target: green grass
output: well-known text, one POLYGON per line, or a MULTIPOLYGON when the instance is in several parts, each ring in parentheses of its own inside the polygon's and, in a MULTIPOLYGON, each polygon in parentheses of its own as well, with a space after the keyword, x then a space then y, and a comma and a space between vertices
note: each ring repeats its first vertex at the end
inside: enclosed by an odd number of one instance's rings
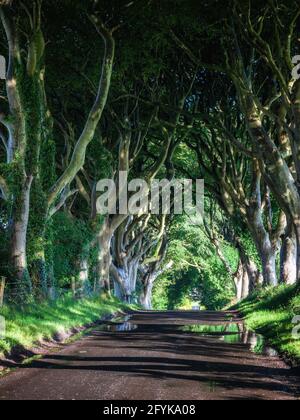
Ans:
POLYGON ((226 325, 196 325, 186 326, 182 328, 182 331, 194 333, 204 335, 215 335, 221 337, 223 337, 223 341, 229 344, 235 344, 241 342, 240 332, 237 324, 230 324, 226 325))
POLYGON ((294 317, 300 314, 300 301, 299 286, 282 286, 275 288, 270 288, 262 290, 256 292, 247 299, 243 301, 233 308, 241 311, 246 320, 246 324, 248 328, 261 334, 267 339, 268 343, 282 354, 287 356, 292 361, 298 365, 300 364, 300 339, 293 338, 293 330, 296 326, 293 322, 294 317))
POLYGON ((75 300, 69 295, 54 302, 48 302, 32 304, 20 309, 13 307, 6 306, 0 309, 0 315, 4 317, 6 322, 6 328, 5 339, 0 341, 0 355, 9 354, 14 347, 21 346, 29 350, 43 340, 50 340, 57 333, 66 333, 73 328, 81 327, 94 322, 107 315, 113 314, 119 311, 125 311, 130 308, 115 299, 105 299, 95 298, 91 299, 75 300))

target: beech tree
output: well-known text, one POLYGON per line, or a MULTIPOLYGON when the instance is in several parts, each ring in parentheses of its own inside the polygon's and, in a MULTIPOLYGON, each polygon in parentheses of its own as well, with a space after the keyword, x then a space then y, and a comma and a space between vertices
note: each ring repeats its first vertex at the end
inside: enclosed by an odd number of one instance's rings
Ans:
MULTIPOLYGON (((6 34, 9 56, 9 65, 6 78, 7 94, 9 109, 1 114, 1 123, 6 129, 7 163, 3 168, 1 177, 5 192, 5 197, 12 197, 11 258, 12 273, 21 284, 27 280, 30 285, 30 280, 27 268, 27 258, 26 254, 27 236, 32 189, 40 192, 39 214, 42 237, 48 215, 57 199, 64 190, 73 180, 84 164, 86 149, 93 138, 97 126, 100 120, 107 100, 110 84, 114 59, 115 45, 112 34, 97 17, 92 17, 93 23, 104 41, 105 47, 98 92, 81 134, 74 148, 71 160, 61 177, 47 191, 42 184, 41 163, 41 155, 52 135, 52 118, 47 103, 45 88, 45 70, 44 59, 46 47, 42 29, 42 3, 38 1, 32 4, 30 8, 21 2, 14 2, 10 5, 1 6, 1 19, 6 34)), ((43 249, 38 249, 35 259, 44 263, 43 249)))
MULTIPOLYGON (((298 99, 299 83, 292 78, 292 57, 293 41, 297 35, 295 31, 297 21, 300 15, 298 8, 291 8, 286 15, 279 16, 278 11, 271 2, 260 22, 260 28, 256 24, 258 18, 253 16, 250 8, 246 12, 245 21, 243 16, 237 19, 237 24, 246 24, 246 30, 244 35, 254 49, 254 54, 263 59, 265 64, 261 71, 267 77, 273 77, 279 84, 273 90, 270 86, 269 94, 262 98, 256 90, 254 78, 258 68, 249 73, 246 69, 239 44, 239 38, 235 28, 233 28, 237 57, 229 73, 238 92, 241 108, 245 116, 253 148, 260 164, 260 169, 264 178, 286 214, 293 224, 298 240, 298 250, 299 248, 299 194, 297 186, 297 164, 296 141, 298 134, 296 103, 298 99), (275 56, 274 45, 265 39, 264 31, 268 30, 265 21, 267 15, 272 16, 272 24, 277 35, 276 45, 279 56, 275 56), (286 21, 287 30, 281 30, 284 26, 282 19, 286 21), (288 150, 290 150, 292 161, 288 158, 288 150), (282 52, 286 45, 286 53, 282 52)), ((237 10, 236 17, 240 16, 237 10)), ((299 260, 297 264, 299 271, 299 260)))
POLYGON ((196 137, 196 144, 191 143, 191 147, 195 150, 198 157, 200 167, 202 167, 207 180, 212 179, 210 189, 229 216, 237 214, 244 221, 252 236, 261 259, 265 284, 276 286, 278 283, 276 269, 276 258, 280 245, 280 238, 284 233, 286 225, 286 219, 283 213, 279 216, 277 226, 274 223, 269 190, 263 182, 258 163, 253 157, 251 160, 237 149, 233 143, 232 138, 238 142, 237 138, 242 135, 243 128, 236 124, 229 126, 227 117, 227 128, 220 120, 220 115, 214 115, 196 137), (213 167, 209 166, 209 162, 213 162, 213 167))
MULTIPOLYGON (((233 144, 240 152, 248 155, 257 161, 260 175, 275 197, 287 220, 288 226, 285 233, 285 239, 288 249, 285 247, 283 254, 286 261, 286 270, 281 270, 291 276, 295 276, 295 271, 287 266, 293 266, 293 241, 294 231, 298 239, 299 197, 297 175, 297 142, 298 134, 297 111, 299 80, 293 80, 293 53, 298 35, 296 30, 299 17, 299 7, 294 3, 287 9, 283 2, 268 2, 264 7, 258 2, 230 2, 229 8, 218 17, 212 16, 209 20, 212 28, 210 42, 214 42, 217 54, 207 54, 205 40, 199 49, 206 52, 206 57, 201 56, 179 33, 170 28, 170 35, 176 45, 184 51, 189 59, 196 67, 204 69, 206 75, 218 74, 223 78, 223 85, 226 90, 229 82, 234 86, 238 99, 238 108, 244 118, 251 143, 248 145, 230 136, 233 144), (271 32, 277 36, 270 37, 271 32), (229 10, 233 10, 233 15, 229 10)), ((200 44, 202 39, 202 34, 198 32, 200 44)), ((274 261, 270 265, 274 273, 274 261)), ((291 282, 296 280, 287 279, 285 274, 286 281, 291 282)), ((299 238, 297 246, 299 253, 299 238)), ((299 261, 296 266, 299 271, 299 261)))

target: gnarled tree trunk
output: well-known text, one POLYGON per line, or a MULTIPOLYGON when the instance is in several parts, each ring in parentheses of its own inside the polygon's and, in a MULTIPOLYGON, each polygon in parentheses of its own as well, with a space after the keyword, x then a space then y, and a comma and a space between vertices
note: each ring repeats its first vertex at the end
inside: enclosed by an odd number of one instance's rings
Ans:
POLYGON ((149 273, 146 278, 142 283, 142 290, 140 296, 140 302, 141 306, 147 310, 151 310, 152 308, 152 293, 154 284, 156 277, 154 278, 153 279, 149 273))
POLYGON ((280 256, 281 281, 283 283, 291 285, 297 282, 297 239, 295 230, 293 224, 289 221, 286 232, 282 240, 282 246, 280 256))
POLYGON ((91 288, 89 280, 89 256, 90 255, 86 254, 80 257, 79 266, 78 282, 81 292, 82 296, 86 296, 90 294, 91 290, 91 288))
POLYGON ((108 217, 104 223, 101 230, 98 240, 99 247, 98 260, 98 280, 99 282, 98 287, 106 293, 110 294, 110 270, 112 258, 111 255, 111 243, 113 234, 108 217))
POLYGON ((269 232, 266 229, 264 225, 263 216, 261 210, 261 206, 258 208, 251 209, 251 206, 248 210, 247 219, 248 226, 252 234, 252 236, 255 241, 256 247, 261 260, 263 273, 264 284, 270 286, 277 286, 278 282, 276 268, 276 251, 271 240, 269 232))
POLYGON ((16 202, 18 205, 14 212, 12 224, 11 251, 11 258, 13 274, 15 275, 18 282, 22 283, 24 280, 29 281, 29 277, 27 269, 27 255, 26 251, 27 241, 27 231, 29 218, 30 196, 31 187, 33 178, 31 177, 26 177, 18 198, 16 202))
POLYGON ((134 260, 125 265, 127 267, 117 268, 112 263, 111 269, 111 273, 114 283, 114 293, 117 298, 124 302, 129 303, 133 303, 133 297, 136 290, 137 279, 138 269, 138 261, 134 260))

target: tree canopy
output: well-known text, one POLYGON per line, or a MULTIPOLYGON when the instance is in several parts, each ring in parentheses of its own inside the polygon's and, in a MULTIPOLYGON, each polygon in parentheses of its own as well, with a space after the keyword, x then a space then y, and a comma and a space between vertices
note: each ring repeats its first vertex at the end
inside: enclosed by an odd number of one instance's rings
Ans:
MULTIPOLYGON (((300 9, 297 1, 270 0, 237 0, 200 2, 195 0, 71 1, 13 0, 0 2, 1 29, 0 53, 7 61, 6 81, 0 83, 0 275, 7 277, 8 295, 15 301, 52 298, 76 283, 79 293, 112 293, 127 303, 136 300, 149 309, 153 302, 156 307, 183 307, 197 301, 209 309, 222 308, 235 299, 239 300, 258 288, 296 283, 300 276, 300 85, 295 58, 299 50, 299 27, 300 9), (141 179, 149 183, 153 180, 205 179, 205 216, 202 224, 193 224, 188 214, 175 215, 175 196, 172 192, 171 214, 97 214, 97 182, 107 178, 115 181, 120 192, 119 173, 127 171, 129 180, 141 179)), ((116 199, 114 205, 118 210, 121 202, 116 199)))

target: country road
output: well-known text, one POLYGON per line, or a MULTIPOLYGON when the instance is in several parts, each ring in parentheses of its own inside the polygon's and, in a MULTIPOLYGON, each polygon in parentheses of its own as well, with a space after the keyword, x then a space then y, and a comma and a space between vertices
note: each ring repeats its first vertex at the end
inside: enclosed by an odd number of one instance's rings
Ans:
POLYGON ((0 380, 0 399, 5 400, 169 400, 263 400, 296 399, 300 394, 299 377, 277 357, 256 354, 249 349, 255 340, 244 331, 242 322, 236 313, 187 312, 135 312, 126 323, 107 325, 94 331, 76 342, 16 370, 0 380), (196 333, 180 327, 201 325, 202 333, 196 333), (231 326, 236 326, 236 332, 231 326))

